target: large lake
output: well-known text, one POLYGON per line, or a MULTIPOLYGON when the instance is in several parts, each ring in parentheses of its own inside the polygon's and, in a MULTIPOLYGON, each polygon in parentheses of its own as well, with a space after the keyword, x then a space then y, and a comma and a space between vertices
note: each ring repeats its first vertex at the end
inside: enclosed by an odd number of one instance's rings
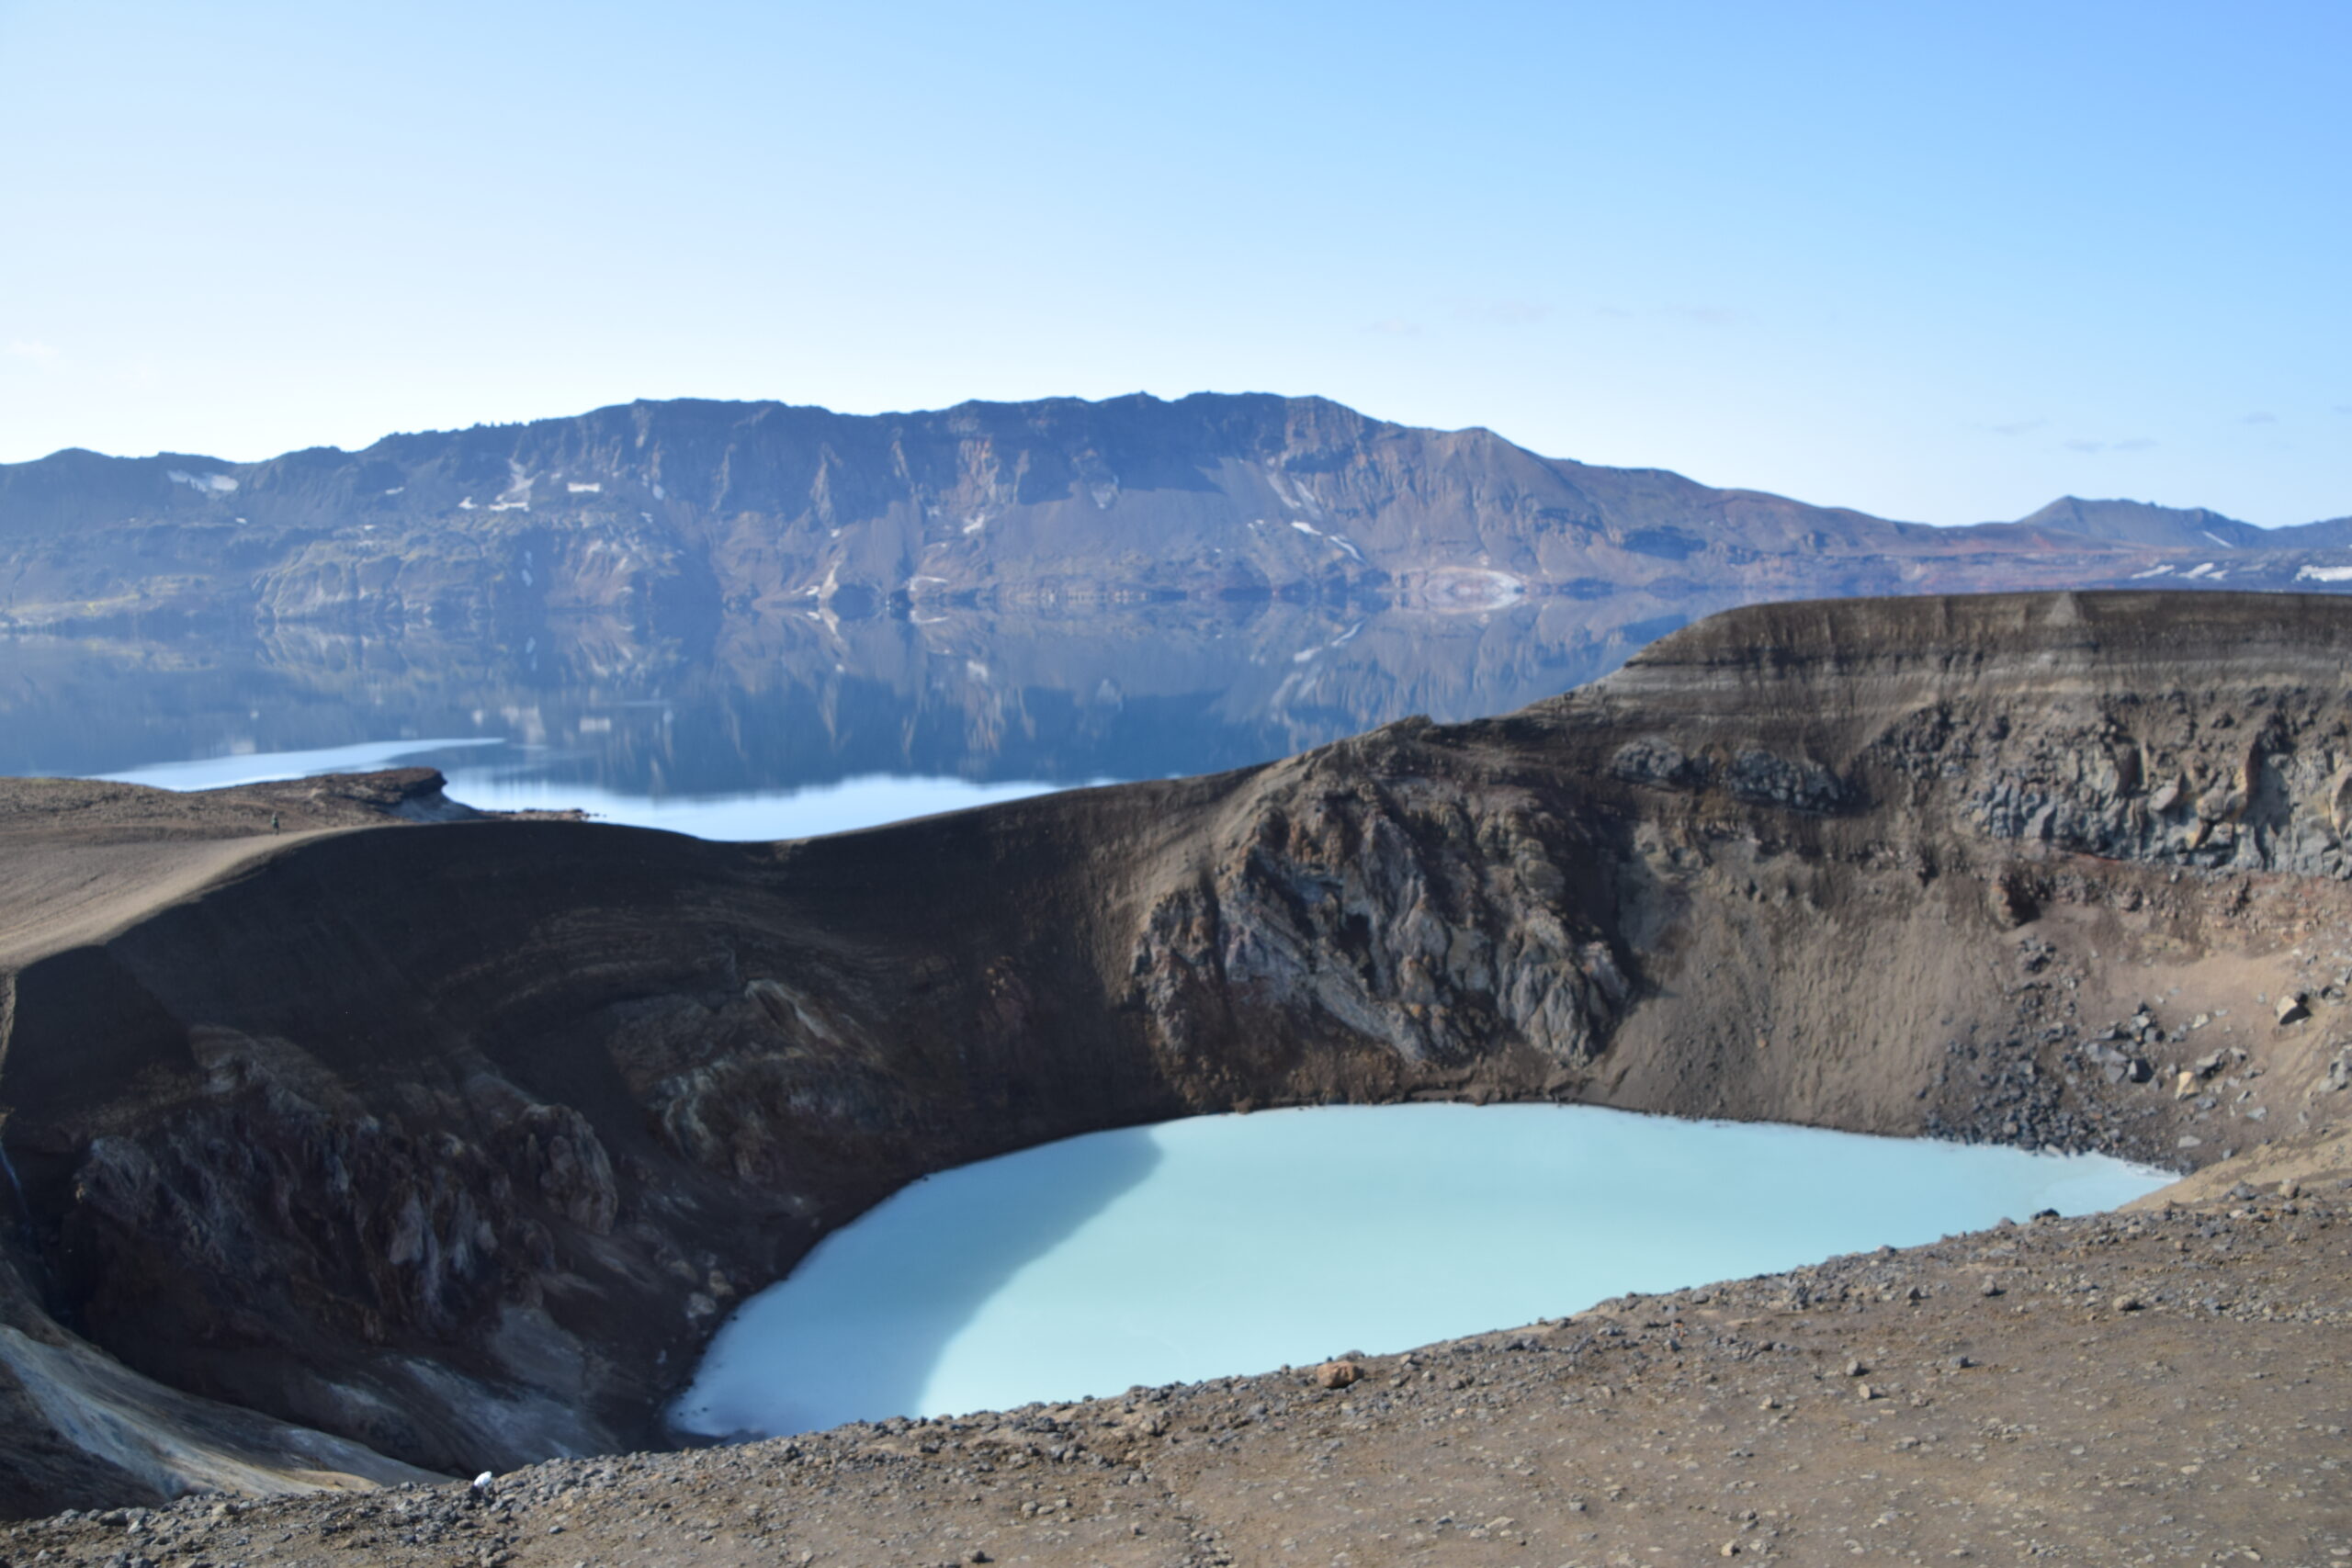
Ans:
POLYGON ((1069 785, 1212 772, 1277 758, 1417 712, 1447 720, 1508 711, 1606 673, 1644 643, 1717 604, 1629 595, 1556 597, 1471 614, 1286 604, 1149 605, 1110 614, 1024 618, 971 612, 822 624, 794 614, 747 642, 633 641, 603 626, 473 629, 290 626, 163 638, 0 637, 0 773, 121 777, 183 789, 414 761, 445 768, 456 797, 480 807, 577 807, 614 820, 721 838, 776 838, 831 831, 1069 785))
POLYGON ((1775 1125, 1685 1122, 1583 1107, 1412 1105, 1285 1111, 1204 1118, 1083 1136, 940 1174, 910 1187, 820 1244, 788 1279, 749 1301, 718 1336, 673 1417, 684 1429, 716 1437, 805 1431, 855 1419, 1000 1408, 1318 1360, 1352 1348, 1374 1354, 1572 1312, 1628 1291, 1654 1292, 1788 1268, 1883 1244, 1910 1245, 2041 1212, 2093 1213, 2154 1190, 2174 1178, 2110 1158, 1862 1136, 1775 1125))

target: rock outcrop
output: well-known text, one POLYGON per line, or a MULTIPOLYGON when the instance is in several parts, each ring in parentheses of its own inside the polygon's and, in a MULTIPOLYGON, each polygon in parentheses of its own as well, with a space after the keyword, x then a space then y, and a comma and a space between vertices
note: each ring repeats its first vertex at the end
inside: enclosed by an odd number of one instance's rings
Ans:
MULTIPOLYGON (((2344 770, 2352 766, 2352 604, 2313 597, 2089 593, 1770 605, 1724 615, 1659 642, 1608 681, 1506 717, 1449 728, 1410 721, 1280 763, 1211 777, 1086 790, 823 840, 741 846, 568 822, 329 817, 273 840, 241 798, 169 797, 236 855, 61 940, 7 948, 0 1093, 19 1222, 8 1241, 15 1329, 169 1390, 448 1472, 660 1441, 660 1412, 729 1302, 778 1276, 822 1234, 921 1173, 1073 1133, 1235 1106, 1425 1096, 1573 1099, 1641 1109, 2089 1147, 2200 1167, 2280 1129, 2333 1122, 2344 1104, 2344 770), (2310 1015, 2280 1023, 2267 998, 2290 994, 2310 1015)), ((136 829, 29 809, 10 829, 52 856, 96 856, 136 829)), ((54 1410, 11 1427, 11 1465, 34 1475, 32 1449, 95 1454, 54 1410)), ((121 1497, 200 1483, 195 1468, 142 1474, 91 1458, 121 1497)))

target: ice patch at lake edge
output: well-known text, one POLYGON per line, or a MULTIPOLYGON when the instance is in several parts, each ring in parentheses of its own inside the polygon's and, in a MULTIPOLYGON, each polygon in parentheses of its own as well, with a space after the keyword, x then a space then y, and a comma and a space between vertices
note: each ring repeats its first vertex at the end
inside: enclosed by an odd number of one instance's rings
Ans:
POLYGON ((2075 1214, 2116 1206, 2174 1179, 2116 1160, 1750 1123, 1693 1122, 1586 1107, 1415 1105, 1330 1108, 1202 1118, 1072 1138, 923 1179, 820 1243, 788 1280, 751 1299, 720 1331, 671 1417, 684 1431, 715 1437, 810 1430, 854 1418, 950 1414, 1308 1362, 1356 1346, 1376 1353, 1564 1314, 1610 1297, 1784 1269, 1883 1244, 1914 1245, 2050 1208, 2075 1214))

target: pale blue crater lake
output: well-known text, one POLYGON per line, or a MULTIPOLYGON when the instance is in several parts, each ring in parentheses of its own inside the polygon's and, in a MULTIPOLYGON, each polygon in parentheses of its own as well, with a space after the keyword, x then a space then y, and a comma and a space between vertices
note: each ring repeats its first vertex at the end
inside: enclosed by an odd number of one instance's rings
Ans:
POLYGON ((1081 1136, 942 1173, 911 1185, 820 1244, 787 1279, 749 1300, 720 1331, 672 1417, 683 1430, 715 1437, 789 1434, 857 1419, 956 1414, 1317 1361, 1352 1348, 1377 1354, 1576 1312, 1604 1299, 1779 1270, 1881 1245, 1914 1245, 2051 1209, 2071 1215, 2119 1206, 2175 1179, 2111 1158, 1875 1137, 1769 1124, 1690 1122, 1584 1107, 1409 1105, 1293 1110, 1195 1119, 1081 1136))

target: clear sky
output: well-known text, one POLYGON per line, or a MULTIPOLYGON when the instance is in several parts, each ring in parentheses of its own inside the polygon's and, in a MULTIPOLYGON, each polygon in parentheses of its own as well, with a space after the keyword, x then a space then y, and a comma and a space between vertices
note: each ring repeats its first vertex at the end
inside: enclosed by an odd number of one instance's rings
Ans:
POLYGON ((1946 524, 2018 515, 2064 492, 2201 504, 2267 525, 2352 513, 2352 3, 890 3, 126 4, 111 0, 0 1, 0 461, 71 446, 248 457, 404 431, 560 414, 639 397, 774 398, 862 412, 1056 394, 1310 391, 1415 424, 1485 425, 1533 448, 1946 524))

